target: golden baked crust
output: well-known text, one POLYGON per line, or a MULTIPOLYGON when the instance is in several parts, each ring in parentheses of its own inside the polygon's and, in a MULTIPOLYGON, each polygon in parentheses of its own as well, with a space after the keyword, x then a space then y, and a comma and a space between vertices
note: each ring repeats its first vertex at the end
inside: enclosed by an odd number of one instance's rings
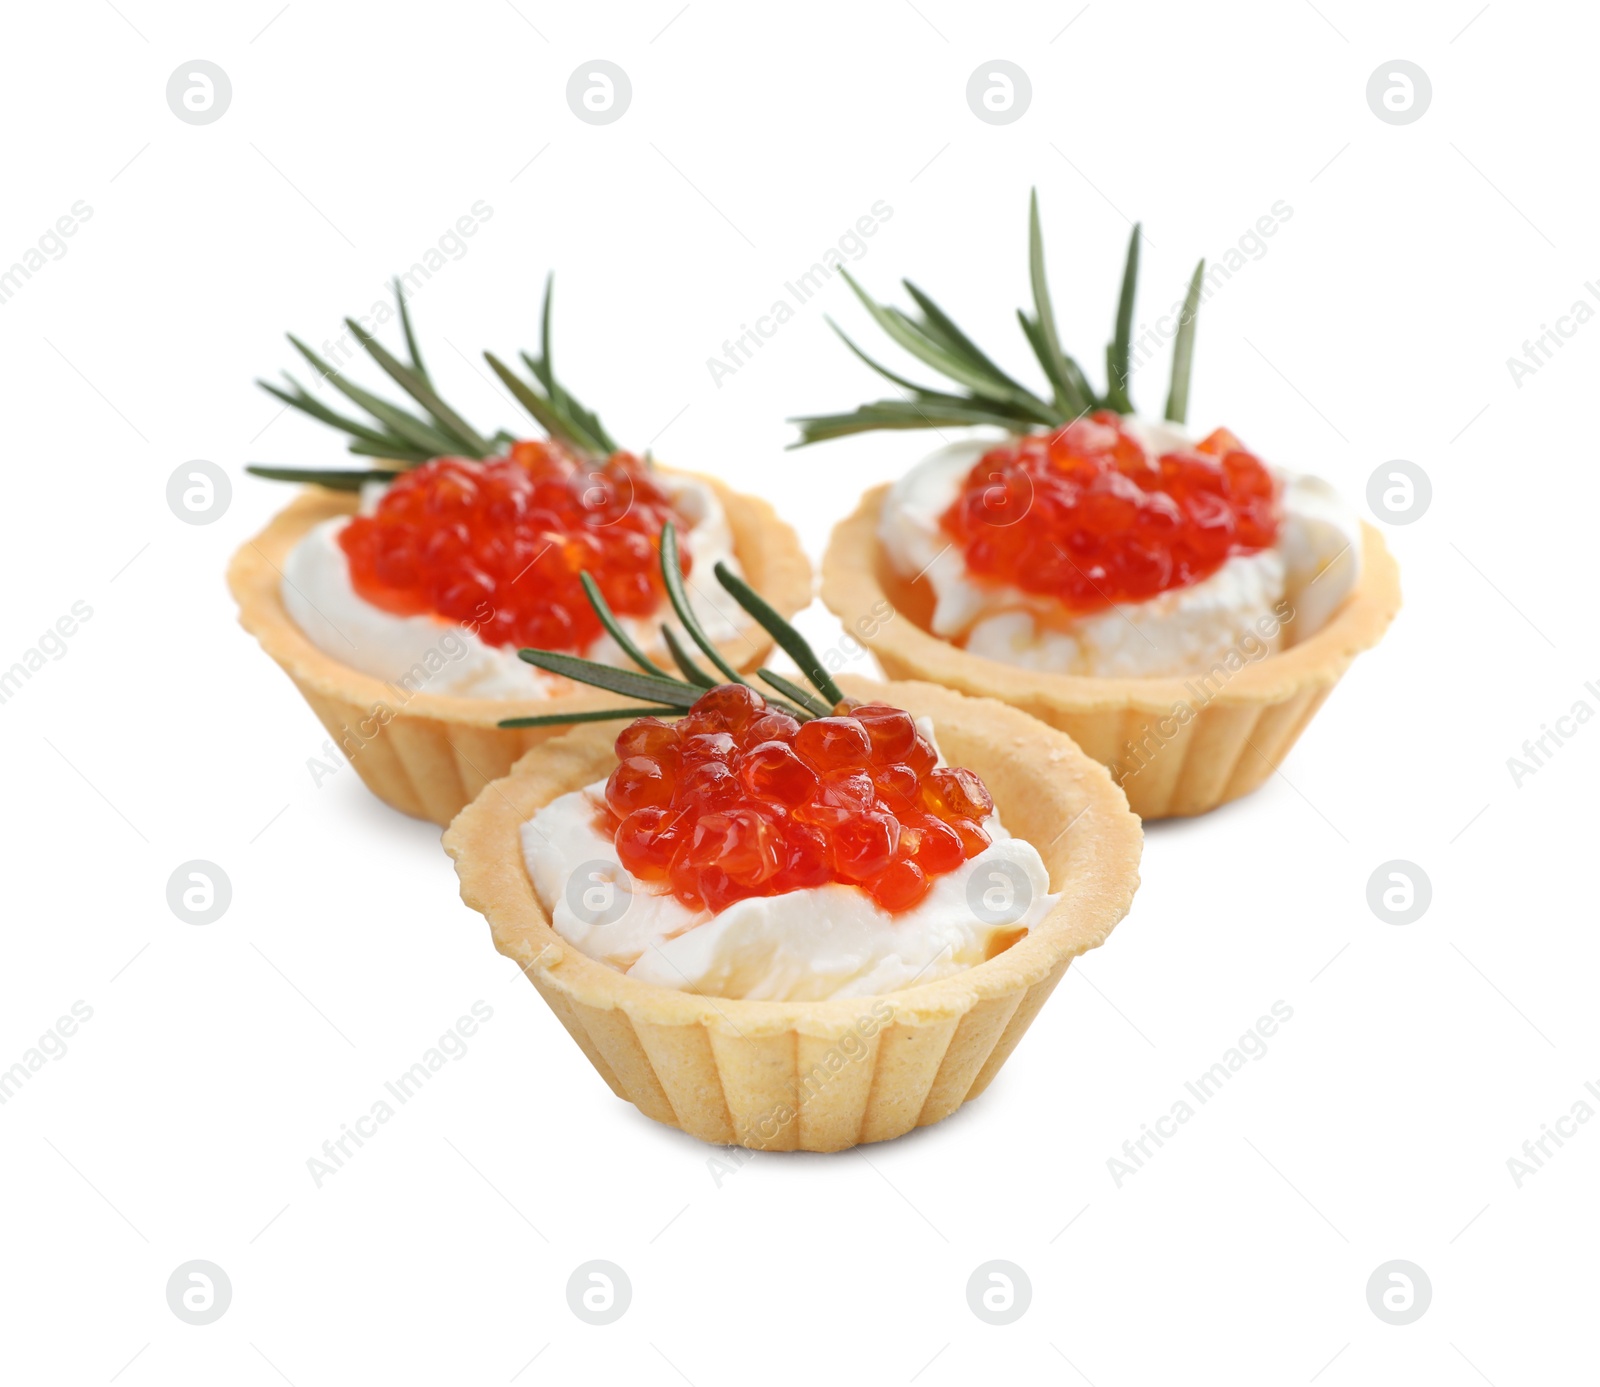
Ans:
POLYGON ((1142 830, 1107 773, 1059 733, 1004 705, 920 683, 880 684, 847 676, 839 681, 852 696, 885 700, 933 720, 941 749, 952 763, 971 767, 983 777, 1009 830, 1038 847, 1060 900, 1044 921, 1001 955, 964 972, 884 996, 803 1002, 746 1001, 701 996, 640 982, 582 954, 555 933, 531 885, 522 854, 519 826, 550 800, 603 777, 614 763, 614 730, 584 726, 542 745, 465 809, 443 837, 467 904, 487 916, 496 948, 521 967, 613 1090, 649 1116, 711 1142, 767 1149, 833 1150, 893 1137, 946 1116, 987 1086, 1073 958, 1101 944, 1129 908, 1137 883, 1142 830))
MULTIPOLYGON (((312 527, 330 518, 355 512, 355 495, 308 487, 258 535, 234 553, 226 577, 239 609, 240 622, 287 673, 374 793, 399 810, 444 825, 489 781, 505 774, 519 755, 562 729, 501 729, 496 725, 505 718, 606 707, 625 701, 591 688, 555 699, 489 699, 405 691, 347 666, 312 644, 289 614, 281 599, 281 569, 290 551, 312 527)), ((714 489, 727 512, 736 554, 748 578, 786 618, 810 604, 813 583, 812 570, 793 530, 763 500, 732 491, 713 478, 677 472, 714 489)), ((772 643, 759 628, 721 650, 735 668, 753 669, 763 661, 772 643)))
POLYGON ((1325 627, 1277 654, 1244 664, 1214 688, 1192 676, 1141 678, 1076 676, 1027 670, 985 659, 931 634, 927 627, 932 604, 927 584, 909 585, 892 572, 876 536, 887 485, 866 492, 856 511, 836 526, 823 562, 822 599, 847 627, 869 645, 890 678, 927 679, 970 694, 998 698, 1068 733, 1091 756, 1114 769, 1133 809, 1145 818, 1202 813, 1255 788, 1271 774, 1356 655, 1378 643, 1400 606, 1399 571, 1377 530, 1363 522, 1362 575, 1355 590, 1325 627), (1188 708, 1188 720, 1168 733, 1175 707, 1188 708))

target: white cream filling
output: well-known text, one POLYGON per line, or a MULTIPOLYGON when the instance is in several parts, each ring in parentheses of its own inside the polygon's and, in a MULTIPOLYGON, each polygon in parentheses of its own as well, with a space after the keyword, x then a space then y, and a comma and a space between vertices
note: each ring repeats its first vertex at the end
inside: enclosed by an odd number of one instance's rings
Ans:
MULTIPOLYGON (((284 563, 281 595, 291 617, 314 645, 343 664, 414 692, 490 698, 550 697, 578 688, 571 681, 540 671, 518 658, 516 648, 489 646, 465 626, 433 615, 400 616, 370 605, 355 591, 338 535, 350 518, 342 516, 313 527, 291 551, 284 563)), ((711 571, 718 560, 740 573, 730 525, 716 492, 700 481, 662 471, 655 480, 690 526, 683 541, 695 564, 688 588, 690 607, 712 641, 731 641, 751 620, 717 583, 711 571)), ((682 636, 681 627, 666 606, 652 618, 622 618, 624 630, 649 653, 664 653, 658 629, 664 619, 682 636)), ((609 636, 604 634, 580 654, 617 667, 634 667, 609 636)), ((387 488, 381 482, 362 489, 362 513, 372 513, 387 488)))
POLYGON ((885 912, 859 887, 842 883, 739 901, 717 913, 691 910, 660 884, 639 882, 620 862, 610 836, 600 828, 604 781, 555 799, 522 826, 522 845, 529 877, 558 934, 580 951, 637 979, 682 991, 729 998, 805 1000, 876 995, 951 975, 986 960, 997 935, 1037 926, 1056 903, 1041 856, 1029 842, 1010 836, 996 813, 984 824, 993 841, 980 853, 935 881, 921 903, 897 915, 885 912))
MULTIPOLYGON (((885 500, 878 537, 896 571, 909 579, 924 575, 935 597, 931 631, 985 658, 1028 669, 1083 675, 1145 677, 1187 673, 1209 665, 1237 650, 1250 660, 1314 633, 1326 623, 1357 584, 1360 558, 1360 520, 1329 484, 1315 477, 1273 469, 1282 487, 1282 525, 1274 548, 1231 558, 1203 581, 1141 602, 1115 604, 1105 610, 1073 619, 1052 599, 970 575, 959 545, 941 528, 940 519, 958 497, 974 463, 1001 440, 993 438, 958 441, 930 455, 897 482, 885 500)), ((1189 436, 1175 426, 1130 418, 1123 425, 1154 455, 1191 446, 1189 436)))

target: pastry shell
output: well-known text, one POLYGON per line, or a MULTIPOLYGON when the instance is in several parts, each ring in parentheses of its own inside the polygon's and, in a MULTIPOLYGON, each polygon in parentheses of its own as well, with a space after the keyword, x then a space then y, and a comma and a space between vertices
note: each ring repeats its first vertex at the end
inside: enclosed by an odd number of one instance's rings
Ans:
MULTIPOLYGON (((504 775, 529 748, 562 732, 562 728, 501 729, 497 722, 512 717, 594 709, 627 701, 588 687, 558 698, 502 700, 409 691, 345 665, 313 644, 290 616, 281 598, 282 567, 290 551, 312 527, 332 517, 355 512, 358 502, 353 494, 310 487, 234 554, 226 576, 243 625, 286 672, 371 791, 399 811, 445 826, 488 783, 504 775)), ((712 478, 696 477, 715 490, 728 516, 736 554, 747 577, 786 618, 808 605, 812 596, 813 572, 795 534, 765 501, 729 490, 712 478)), ((738 669, 754 669, 764 660, 772 642, 757 626, 721 652, 738 669)))
POLYGON ((972 695, 998 698, 1063 731, 1112 772, 1136 814, 1148 819, 1201 814, 1256 789, 1273 773, 1357 654, 1376 645, 1401 605, 1398 568, 1377 530, 1363 522, 1361 575, 1357 587, 1323 628, 1278 653, 1197 675, 1148 678, 1075 676, 1027 670, 971 654, 927 630, 932 598, 926 584, 909 583, 892 572, 877 538, 879 518, 888 486, 868 491, 855 512, 836 526, 823 563, 822 598, 847 629, 869 646, 889 678, 930 680, 972 695))
POLYGON ((948 1116, 987 1087, 1075 957, 1101 944, 1128 909, 1138 883, 1142 830, 1110 776, 1063 735, 1011 708, 922 683, 879 684, 848 677, 840 681, 850 695, 886 701, 932 719, 945 757, 982 775, 1009 830, 1038 847, 1060 900, 1041 924, 996 957, 958 974, 882 996, 800 1002, 733 1000, 676 991, 636 980, 584 955, 554 932, 528 878, 519 827, 555 797, 599 780, 614 765, 613 730, 587 726, 547 742, 483 792, 453 823, 443 839, 460 877, 462 899, 487 917, 497 950, 520 966, 610 1088, 648 1116, 711 1143, 771 1150, 833 1151, 892 1138, 948 1116))

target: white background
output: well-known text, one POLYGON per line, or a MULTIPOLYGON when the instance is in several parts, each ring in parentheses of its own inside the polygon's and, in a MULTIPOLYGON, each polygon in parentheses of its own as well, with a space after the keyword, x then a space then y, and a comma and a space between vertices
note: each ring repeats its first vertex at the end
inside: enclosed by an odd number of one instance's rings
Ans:
MULTIPOLYGON (((21 1383, 768 1381, 1349 1383, 1572 1382, 1591 1360, 1600 1125, 1587 1125, 1518 1189, 1506 1162, 1598 1082, 1591 724, 1518 789, 1505 761, 1600 678, 1591 618, 1600 324, 1518 386, 1505 363, 1600 277, 1600 203, 1591 174, 1597 17, 1576 5, 1358 3, 959 5, 946 0, 836 4, 289 4, 80 0, 8 11, 2 265, 82 198, 93 216, 0 310, 7 486, 0 666, 82 600, 94 616, 0 711, 8 843, 0 1067, 15 1061, 80 998, 94 1018, 1 1109, 0 1377, 21 1383), (894 211, 854 268, 885 299, 910 275, 1016 371, 1031 371, 1012 313, 1025 297, 1025 199, 1038 185, 1065 339, 1097 379, 1130 217, 1147 227, 1141 319, 1177 297, 1196 256, 1220 256, 1281 198, 1294 215, 1203 309, 1190 422, 1228 425, 1273 461, 1329 476, 1363 507, 1368 475, 1394 457, 1422 465, 1435 489, 1427 515, 1386 535, 1400 557, 1407 605, 1382 647, 1361 659, 1270 785, 1206 819, 1151 827, 1133 914, 1067 978, 991 1091, 950 1121, 887 1146, 834 1156, 758 1155, 718 1182, 708 1149, 617 1102, 459 899, 436 829, 386 811, 347 770, 314 784, 323 731, 281 674, 234 623, 224 563, 288 496, 241 473, 244 462, 337 463, 340 443, 251 386, 292 361, 285 328, 322 343, 482 198, 494 215, 412 302, 432 365, 475 422, 524 428, 477 355, 533 344, 539 283, 555 267, 559 368, 625 442, 771 496, 819 558, 832 522, 939 440, 885 434, 788 454, 786 414, 846 408, 879 392, 823 325, 824 311, 874 338, 837 278, 720 389, 705 363, 880 198, 894 211), (319 1190, 306 1161, 479 998, 495 1013, 469 1049, 319 1190), (1267 1051, 1119 1189, 1106 1163, 1279 998, 1295 1010, 1267 1051), (612 126, 580 124, 563 97, 569 73, 600 56, 630 73, 632 108, 612 126), (998 56, 1031 74, 1033 106, 1011 126, 983 125, 965 105, 968 74, 998 56), (232 507, 209 527, 179 524, 164 500, 169 474, 200 457, 234 476, 232 507), (634 1301, 613 1327, 580 1324, 564 1297, 571 1270, 598 1257, 626 1268, 634 1301), (181 924, 165 904, 167 876, 194 857, 226 869, 234 902, 214 926, 181 924), (229 73, 233 104, 214 125, 182 124, 164 101, 169 73, 198 56, 229 73), (984 1325, 966 1307, 967 1276, 993 1257, 1026 1269, 1033 1305, 1010 1327, 984 1325), (1431 75, 1432 108, 1411 126, 1380 123, 1364 99, 1369 74, 1399 56, 1431 75), (1434 900, 1419 923, 1394 928, 1367 909, 1367 877, 1395 857, 1424 867, 1434 900), (194 1328, 167 1309, 167 1277, 194 1257, 225 1268, 234 1298, 222 1320, 194 1328), (1368 1275, 1395 1257, 1426 1269, 1434 1301, 1416 1324, 1388 1326, 1367 1307, 1368 1275)), ((1148 411, 1165 397, 1165 363, 1133 388, 1148 411)))

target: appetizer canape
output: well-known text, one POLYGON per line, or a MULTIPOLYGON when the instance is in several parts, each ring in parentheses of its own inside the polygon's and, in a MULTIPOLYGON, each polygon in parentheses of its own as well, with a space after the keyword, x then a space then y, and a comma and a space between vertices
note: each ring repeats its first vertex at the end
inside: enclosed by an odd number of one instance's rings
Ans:
POLYGON ((540 353, 522 355, 531 383, 489 352, 489 366, 548 435, 536 441, 480 432, 440 397, 420 354, 399 282, 395 296, 408 359, 398 359, 353 320, 348 332, 421 410, 396 405, 358 385, 291 334, 290 339, 317 374, 370 416, 363 420, 336 412, 293 380, 262 387, 292 407, 351 435, 350 451, 372 463, 360 471, 251 466, 257 476, 307 484, 300 497, 236 553, 227 575, 244 625, 286 671, 370 789, 396 809, 443 824, 548 731, 501 726, 517 714, 589 710, 615 701, 516 659, 518 646, 536 646, 622 663, 622 650, 596 619, 585 590, 598 589, 634 640, 660 652, 675 623, 658 572, 659 533, 670 520, 683 532, 679 556, 690 602, 737 669, 759 664, 771 642, 706 580, 717 561, 759 582, 787 615, 810 601, 812 572, 793 532, 765 502, 619 449, 599 420, 558 381, 551 366, 549 286, 544 299, 540 353))
MULTIPOLYGON (((541 717, 539 722, 629 720, 620 733, 591 725, 540 745, 464 810, 444 835, 468 904, 487 916, 497 948, 522 968, 609 1086, 652 1118, 712 1142, 768 1149, 837 1150, 939 1121, 988 1085, 1074 957, 1100 944, 1127 911, 1136 887, 1141 830, 1108 775, 1061 734, 1011 708, 919 683, 833 682, 808 644, 724 562, 713 568, 720 587, 795 660, 795 680, 762 667, 763 694, 728 664, 687 607, 670 524, 662 537, 662 579, 694 649, 674 642, 675 676, 620 636, 638 672, 587 663, 559 652, 522 650, 523 660, 633 700, 632 707, 541 717)), ((597 588, 589 596, 606 629, 617 625, 597 588)))
POLYGON ((1147 818, 1201 813, 1254 789, 1272 773, 1357 653, 1377 643, 1400 604, 1397 569, 1378 535, 1323 480, 1264 461, 1224 427, 1197 438, 1185 430, 1196 317, 1206 280, 1202 260, 1175 320, 1174 362, 1163 421, 1140 418, 1128 395, 1134 352, 1149 356, 1154 332, 1135 342, 1133 327, 1140 230, 1131 239, 1102 392, 1060 345, 1047 287, 1036 196, 1030 207, 1030 269, 1035 313, 1017 315, 1049 386, 1038 394, 996 365, 929 297, 907 281, 918 316, 879 304, 845 274, 873 319, 901 348, 954 381, 964 394, 924 388, 881 365, 845 337, 855 355, 906 393, 844 414, 800 418, 800 445, 876 429, 984 429, 936 451, 894 485, 873 489, 836 529, 824 562, 823 599, 846 624, 860 630, 890 677, 928 679, 968 693, 1002 699, 1064 731, 1111 770, 1137 813, 1147 818), (902 619, 865 621, 888 600, 902 619))

